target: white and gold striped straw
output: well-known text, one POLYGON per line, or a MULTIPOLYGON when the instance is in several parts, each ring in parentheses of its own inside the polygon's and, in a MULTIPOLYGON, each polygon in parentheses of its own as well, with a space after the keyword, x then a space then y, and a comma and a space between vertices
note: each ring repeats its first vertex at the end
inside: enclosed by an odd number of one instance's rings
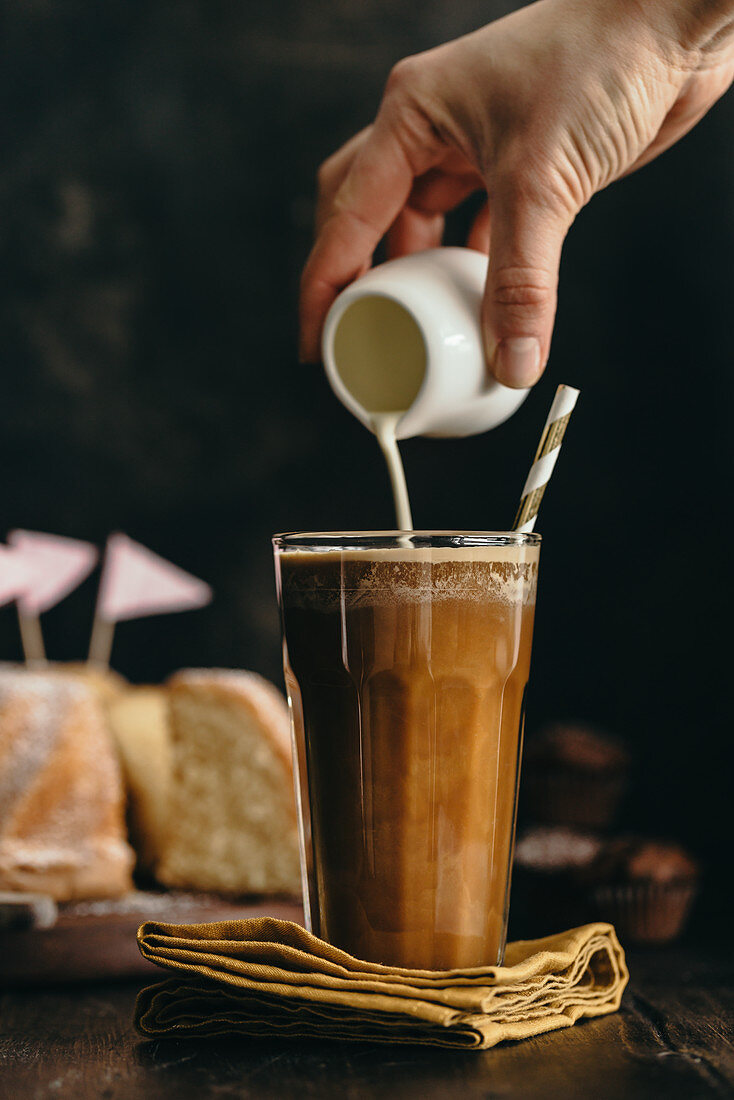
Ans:
POLYGON ((525 533, 533 531, 542 498, 555 465, 570 416, 576 404, 580 390, 566 385, 559 385, 546 421, 545 427, 523 490, 513 529, 518 532, 525 533))

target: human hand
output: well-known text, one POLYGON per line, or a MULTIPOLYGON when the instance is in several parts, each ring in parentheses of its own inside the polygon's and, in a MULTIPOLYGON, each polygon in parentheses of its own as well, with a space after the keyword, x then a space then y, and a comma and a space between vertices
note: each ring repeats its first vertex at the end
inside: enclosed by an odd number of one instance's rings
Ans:
POLYGON ((526 387, 538 380, 548 358, 555 312, 560 253, 565 236, 578 211, 603 187, 652 159, 690 130, 734 80, 734 0, 541 0, 469 35, 400 62, 391 72, 375 122, 324 162, 320 170, 315 243, 303 273, 301 292, 301 358, 318 361, 320 334, 327 311, 339 291, 370 267, 373 251, 386 232, 390 257, 440 245, 445 213, 482 188, 489 199, 476 218, 467 245, 490 253, 482 320, 488 364, 496 379, 511 387, 526 387))

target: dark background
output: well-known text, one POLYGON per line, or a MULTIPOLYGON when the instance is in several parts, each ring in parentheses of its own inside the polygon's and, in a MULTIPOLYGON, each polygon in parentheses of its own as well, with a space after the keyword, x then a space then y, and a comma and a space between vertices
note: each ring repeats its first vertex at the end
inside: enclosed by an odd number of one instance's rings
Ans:
MULTIPOLYGON (((475 0, 284 0, 271 4, 208 0, 6 1, 0 65, 2 128, 0 250, 2 357, 0 400, 0 519, 5 528, 20 526, 101 542, 117 528, 213 584, 217 600, 205 611, 125 623, 117 631, 113 663, 133 680, 156 680, 182 665, 246 666, 280 680, 280 647, 269 538, 276 530, 392 527, 386 476, 375 443, 332 397, 318 368, 297 366, 295 306, 299 272, 310 243, 315 169, 322 159, 373 116, 388 69, 401 57, 477 27, 517 5, 475 0)), ((682 143, 649 167, 596 197, 574 225, 564 252, 557 328, 548 373, 513 420, 492 433, 461 441, 411 440, 403 450, 418 527, 507 528, 556 383, 573 383, 583 391, 538 527, 545 536, 529 724, 565 717, 589 719, 622 733, 634 747, 637 781, 625 810, 624 824, 680 838, 701 855, 717 882, 703 909, 722 908, 729 859, 732 731, 728 642, 731 599, 728 538, 732 396, 731 333, 734 241, 734 98, 728 95, 682 143)), ((48 654, 61 660, 86 654, 97 576, 43 618, 48 654)), ((0 658, 21 655, 14 611, 0 610, 0 658)))

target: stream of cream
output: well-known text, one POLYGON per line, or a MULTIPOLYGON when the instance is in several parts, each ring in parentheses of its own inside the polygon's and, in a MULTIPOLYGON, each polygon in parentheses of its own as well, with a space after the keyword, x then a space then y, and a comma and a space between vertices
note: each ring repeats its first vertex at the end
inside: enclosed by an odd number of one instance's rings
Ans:
POLYGON ((393 495, 398 531, 412 531, 414 527, 404 469, 398 446, 396 435, 397 424, 403 414, 402 412, 382 412, 371 414, 371 426, 386 461, 393 495))

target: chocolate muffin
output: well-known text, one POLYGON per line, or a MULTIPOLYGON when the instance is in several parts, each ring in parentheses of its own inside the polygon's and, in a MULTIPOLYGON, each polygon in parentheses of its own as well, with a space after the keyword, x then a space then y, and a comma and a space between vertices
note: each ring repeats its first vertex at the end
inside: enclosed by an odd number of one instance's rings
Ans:
POLYGON ((627 785, 630 756, 625 744, 618 738, 585 725, 568 723, 555 723, 544 728, 529 740, 525 751, 521 784, 521 793, 526 817, 535 822, 570 826, 591 830, 604 830, 611 824, 627 785))
POLYGON ((511 938, 533 938, 583 924, 595 919, 588 893, 579 875, 590 867, 600 852, 603 843, 599 837, 564 827, 539 826, 525 831, 518 839, 515 849, 510 912, 511 938))
POLYGON ((597 919, 607 920, 614 925, 620 937, 630 943, 645 944, 662 944, 671 942, 681 934, 698 890, 699 868, 695 860, 676 843, 633 837, 623 837, 607 843, 581 877, 587 882, 597 919))

